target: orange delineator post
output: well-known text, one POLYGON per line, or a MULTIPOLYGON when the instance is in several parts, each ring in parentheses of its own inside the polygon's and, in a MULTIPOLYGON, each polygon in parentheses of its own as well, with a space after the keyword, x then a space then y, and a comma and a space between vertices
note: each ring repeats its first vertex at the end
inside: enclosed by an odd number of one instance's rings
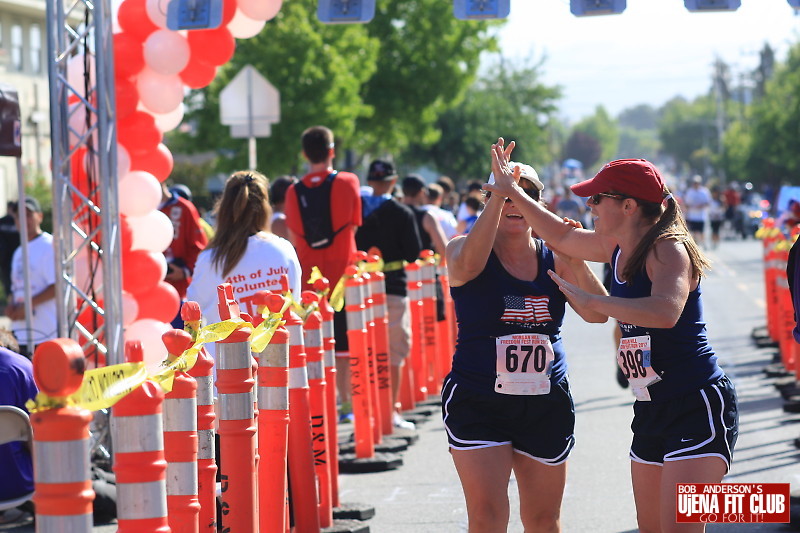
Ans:
POLYGON ((313 287, 320 296, 319 308, 322 319, 323 353, 325 372, 326 386, 326 418, 327 434, 332 437, 328 438, 331 491, 331 503, 333 508, 339 507, 338 484, 339 469, 338 464, 339 452, 337 434, 337 423, 338 419, 336 395, 335 338, 333 322, 334 310, 328 301, 326 294, 329 287, 329 282, 326 277, 315 281, 313 287))
POLYGON ((367 352, 367 333, 362 292, 363 281, 359 275, 357 267, 350 265, 345 270, 345 307, 347 315, 347 333, 350 352, 351 394, 354 419, 355 453, 357 458, 372 458, 375 454, 372 427, 372 419, 368 361, 366 356, 367 352))
MULTIPOLYGON (((90 479, 89 438, 89 425, 92 419, 92 413, 86 409, 75 407, 61 407, 36 412, 31 415, 34 441, 33 458, 35 490, 33 499, 36 513, 36 530, 41 533, 88 532, 92 529, 92 503, 95 497, 90 479)), ((60 338, 44 342, 36 348, 33 359, 34 379, 40 391, 52 397, 66 397, 78 390, 82 382, 84 365, 83 351, 75 340, 60 338)))
MULTIPOLYGON (((198 476, 198 500, 201 506, 198 520, 200 531, 215 532, 217 527, 216 504, 216 476, 217 470, 215 454, 215 422, 213 380, 213 360, 203 346, 198 353, 194 366, 187 373, 194 378, 197 385, 197 418, 198 452, 197 466, 198 476)), ((183 303, 181 311, 185 331, 190 334, 193 342, 197 340, 197 335, 201 327, 201 312, 199 304, 193 301, 183 303)))
MULTIPOLYGON (((270 342, 257 357, 259 362, 258 373, 258 444, 260 456, 258 469, 259 533, 284 533, 288 523, 287 496, 288 485, 287 478, 287 463, 289 416, 289 331, 281 325, 276 329, 270 342)), ((260 314, 267 310, 275 314, 282 309, 284 301, 282 296, 264 291, 254 294, 254 302, 260 314)))
MULTIPOLYGON (((225 339, 217 342, 217 382, 219 409, 220 460, 221 464, 220 474, 222 493, 221 515, 219 519, 223 531, 236 532, 258 531, 256 489, 256 429, 254 419, 252 389, 254 385, 250 348, 251 328, 242 326, 225 339)), ((232 287, 228 282, 218 286, 219 312, 221 321, 240 317, 239 307, 233 298, 232 287)))
MULTIPOLYGON (((309 389, 310 414, 312 437, 312 449, 314 460, 314 466, 318 481, 319 497, 319 511, 320 527, 325 528, 330 527, 333 522, 331 495, 331 483, 329 442, 333 436, 328 433, 326 422, 327 403, 326 396, 327 384, 325 380, 323 357, 323 346, 322 317, 319 311, 314 311, 307 314, 304 323, 304 333, 309 389)), ((304 306, 318 303, 318 295, 312 291, 303 291, 301 298, 304 306)))
MULTIPOLYGON (((374 352, 376 371, 378 404, 380 411, 380 427, 383 435, 389 435, 393 433, 393 426, 392 419, 394 410, 391 383, 391 376, 389 356, 388 323, 385 284, 385 274, 379 271, 371 273, 371 288, 373 304, 374 334, 374 352)), ((375 255, 370 257, 370 262, 377 262, 379 257, 375 255)))
POLYGON ((410 356, 411 372, 414 378, 413 385, 413 398, 415 402, 425 401, 428 397, 426 369, 427 368, 426 351, 424 344, 424 324, 422 294, 422 267, 419 261, 407 264, 406 269, 408 277, 408 289, 411 324, 411 352, 410 356))
POLYGON ((422 265, 420 270, 422 286, 422 321, 423 325, 422 336, 423 348, 425 352, 425 367, 422 374, 426 377, 426 384, 427 394, 431 395, 440 393, 441 380, 438 379, 437 361, 440 342, 437 325, 436 292, 436 262, 433 250, 423 250, 420 256, 422 265))
POLYGON ((312 448, 312 440, 309 389, 303 331, 303 323, 299 316, 289 306, 283 315, 289 335, 289 403, 290 413, 288 443, 288 463, 292 508, 296 533, 318 533, 320 529, 318 506, 319 500, 312 448))
POLYGON ((369 375, 370 401, 372 417, 371 426, 373 433, 373 444, 380 444, 382 441, 382 426, 377 375, 377 363, 375 351, 376 339, 375 331, 374 306, 374 301, 372 297, 372 273, 362 273, 362 294, 364 306, 364 315, 366 323, 367 334, 366 341, 366 351, 365 355, 367 359, 369 375))
POLYGON ((445 320, 438 322, 440 345, 439 357, 437 359, 439 367, 439 377, 440 383, 443 383, 445 377, 450 373, 452 357, 455 349, 455 339, 452 325, 455 321, 452 297, 450 296, 449 278, 446 267, 442 261, 439 266, 439 279, 442 286, 443 299, 444 303, 445 320))
MULTIPOLYGON (((197 386, 195 380, 185 372, 179 371, 174 373, 172 390, 165 395, 163 412, 164 428, 164 452, 167 463, 167 501, 169 525, 173 533, 199 533, 199 513, 197 457, 198 442, 197 431, 197 407, 196 398, 197 386)), ((174 329, 162 334, 162 340, 168 352, 168 361, 172 362, 192 345, 191 335, 183 330, 174 329)))
POLYGON ((770 218, 764 220, 763 225, 764 234, 763 239, 765 283, 765 292, 767 327, 768 336, 774 341, 778 340, 779 335, 776 316, 777 298, 775 288, 775 280, 776 270, 775 266, 776 252, 775 248, 778 240, 783 237, 779 229, 774 226, 774 220, 770 218))
MULTIPOLYGON (((166 473, 167 465, 164 455, 163 426, 162 413, 164 393, 160 385, 151 380, 147 380, 112 407, 112 415, 115 422, 112 426, 112 434, 114 445, 114 470, 116 477, 118 533, 137 533, 145 531, 159 533, 169 533, 166 485, 166 473)), ((125 344, 126 362, 142 362, 144 358, 140 341, 130 341, 125 344)))

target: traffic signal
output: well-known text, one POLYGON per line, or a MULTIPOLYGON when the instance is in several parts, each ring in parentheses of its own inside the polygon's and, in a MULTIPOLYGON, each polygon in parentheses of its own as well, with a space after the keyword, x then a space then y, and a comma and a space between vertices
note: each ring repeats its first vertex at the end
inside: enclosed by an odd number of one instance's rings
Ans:
POLYGON ((576 16, 585 16, 611 14, 618 14, 623 12, 626 7, 626 0, 570 0, 570 9, 572 14, 576 16))
POLYGON ((734 11, 741 6, 741 0, 684 0, 686 9, 693 12, 718 11, 734 11))
POLYGON ((318 5, 317 14, 318 18, 321 22, 329 24, 346 23, 367 23, 373 19, 375 12, 375 0, 319 0, 318 5))
POLYGON ((508 17, 510 10, 510 0, 454 0, 454 16, 459 19, 466 20, 504 18, 508 17))

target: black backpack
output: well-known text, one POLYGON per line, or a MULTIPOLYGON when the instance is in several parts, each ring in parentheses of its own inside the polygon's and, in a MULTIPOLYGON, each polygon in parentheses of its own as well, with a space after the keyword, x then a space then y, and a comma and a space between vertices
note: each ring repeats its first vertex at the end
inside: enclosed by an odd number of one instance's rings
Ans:
POLYGON ((348 223, 335 230, 333 228, 331 212, 331 199, 332 183, 338 172, 334 171, 327 176, 323 183, 315 187, 308 187, 301 180, 294 185, 304 232, 303 236, 310 248, 315 249, 321 249, 329 247, 337 234, 345 228, 348 223))

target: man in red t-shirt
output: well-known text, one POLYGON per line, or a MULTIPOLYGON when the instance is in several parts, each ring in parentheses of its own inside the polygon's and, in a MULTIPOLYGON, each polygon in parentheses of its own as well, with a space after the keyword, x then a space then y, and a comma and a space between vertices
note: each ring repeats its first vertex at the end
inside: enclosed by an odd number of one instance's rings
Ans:
MULTIPOLYGON (((162 203, 159 208, 171 221, 173 228, 173 239, 170 245, 164 253, 167 260, 168 268, 165 280, 176 289, 182 302, 186 300, 186 291, 191 279, 198 255, 207 246, 208 238, 200 223, 199 213, 193 203, 168 189, 166 185, 162 184, 162 203)), ((183 323, 180 319, 180 310, 172 323, 173 328, 183 329, 183 323)))
MULTIPOLYGON (((355 231, 362 221, 359 177, 350 172, 338 172, 331 182, 330 195, 331 224, 334 230, 342 229, 334 236, 330 245, 324 248, 311 248, 304 238, 304 228, 297 197, 296 184, 291 185, 286 192, 284 208, 289 237, 297 252, 302 269, 302 282, 305 289, 313 267, 317 266, 324 277, 328 278, 332 289, 342 276, 346 267, 351 264, 357 249, 355 242, 355 231)), ((299 181, 311 189, 322 185, 333 171, 333 163, 335 156, 333 132, 324 126, 314 126, 304 131, 301 138, 303 154, 310 164, 310 172, 299 181)), ((344 311, 336 313, 334 317, 337 363, 337 387, 341 402, 349 401, 349 360, 346 317, 344 311)))

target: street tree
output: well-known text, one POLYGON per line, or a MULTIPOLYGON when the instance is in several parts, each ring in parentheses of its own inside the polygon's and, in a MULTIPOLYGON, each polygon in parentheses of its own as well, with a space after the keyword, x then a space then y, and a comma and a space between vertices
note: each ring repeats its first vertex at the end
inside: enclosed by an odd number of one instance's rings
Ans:
POLYGON ((419 164, 428 164, 456 180, 484 179, 488 175, 489 145, 501 137, 508 141, 515 140, 516 147, 512 156, 514 160, 530 164, 540 169, 551 160, 548 126, 551 115, 556 111, 556 102, 561 94, 560 88, 546 85, 541 81, 541 62, 517 65, 502 59, 497 61, 467 92, 466 96, 459 105, 441 114, 435 124, 440 136, 438 141, 426 146, 419 142, 406 152, 402 159, 419 164))

